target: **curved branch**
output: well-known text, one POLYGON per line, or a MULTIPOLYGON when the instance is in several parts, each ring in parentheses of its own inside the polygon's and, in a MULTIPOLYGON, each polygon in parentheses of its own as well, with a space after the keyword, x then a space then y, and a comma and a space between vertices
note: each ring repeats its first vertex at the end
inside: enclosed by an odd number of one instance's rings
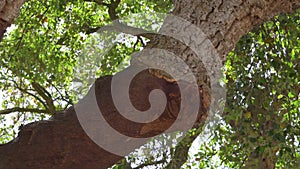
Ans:
POLYGON ((51 94, 43 87, 37 83, 35 82, 30 83, 32 84, 32 86, 42 98, 46 101, 47 105, 48 110, 49 108, 50 113, 54 114, 55 112, 55 108, 51 94))

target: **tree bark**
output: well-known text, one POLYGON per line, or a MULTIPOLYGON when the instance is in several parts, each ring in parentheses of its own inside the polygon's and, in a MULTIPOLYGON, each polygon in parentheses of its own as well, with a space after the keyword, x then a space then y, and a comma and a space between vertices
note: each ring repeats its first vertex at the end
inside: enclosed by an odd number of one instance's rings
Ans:
MULTIPOLYGON (((77 119, 73 106, 65 112, 57 113, 52 120, 36 122, 22 127, 18 137, 10 143, 0 146, 0 168, 7 169, 30 169, 37 168, 41 169, 62 168, 106 168, 117 162, 121 157, 106 151, 94 143, 85 133, 81 127, 77 119)), ((212 42, 222 61, 224 62, 228 53, 232 50, 239 39, 254 27, 262 23, 268 19, 282 12, 292 12, 300 7, 300 0, 233 0, 229 1, 221 0, 200 0, 196 1, 190 0, 175 0, 175 10, 171 13, 192 23, 202 30, 212 42)), ((167 107, 161 117, 154 121, 147 124, 130 122, 120 115, 114 106, 111 96, 110 86, 112 77, 108 76, 98 79, 94 84, 98 106, 102 111, 103 115, 107 121, 113 128, 126 135, 139 138, 153 136, 164 131, 174 122, 180 108, 180 93, 177 84, 146 71, 139 74, 132 83, 130 89, 130 97, 133 105, 141 110, 146 110, 150 107, 148 99, 149 94, 152 89, 160 89, 165 92, 167 99, 167 107)), ((148 47, 155 47, 174 51, 183 57, 194 55, 188 50, 182 52, 182 46, 179 42, 174 45, 174 41, 170 38, 158 38, 150 43, 148 47)), ((196 69, 198 84, 206 84, 209 88, 209 81, 206 82, 205 73, 203 65, 199 62, 196 69)), ((112 140, 110 144, 121 149, 125 149, 128 153, 143 144, 143 142, 133 143, 133 147, 123 147, 119 140, 112 140)), ((209 103, 205 104, 201 102, 201 108, 199 111, 198 122, 202 122, 206 119, 209 103)), ((77 104, 78 107, 88 107, 92 96, 91 91, 86 97, 77 104)), ((203 92, 201 87, 199 87, 201 99, 204 100, 210 97, 210 94, 203 92)), ((132 66, 116 75, 122 77, 132 66)), ((101 139, 106 139, 110 136, 108 132, 107 135, 103 135, 101 139)), ((185 119, 181 119, 181 123, 184 125, 185 119)), ((189 89, 189 83, 185 88, 189 89)), ((130 142, 130 140, 124 140, 124 142, 130 142)))
POLYGON ((26 0, 0 0, 0 41, 3 37, 4 33, 5 33, 7 28, 12 24, 14 20, 19 14, 20 9, 22 5, 25 1, 26 0))

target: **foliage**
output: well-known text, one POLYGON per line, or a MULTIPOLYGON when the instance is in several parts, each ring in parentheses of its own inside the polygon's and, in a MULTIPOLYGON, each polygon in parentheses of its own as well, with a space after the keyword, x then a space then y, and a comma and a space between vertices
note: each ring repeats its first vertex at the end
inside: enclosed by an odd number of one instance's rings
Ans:
POLYGON ((271 158, 275 157, 277 160, 277 167, 290 168, 299 168, 299 160, 300 150, 299 146, 300 136, 299 124, 300 114, 300 84, 299 80, 300 68, 300 43, 299 39, 300 31, 299 25, 300 21, 300 11, 294 14, 282 15, 276 17, 244 36, 240 41, 233 52, 231 52, 227 58, 226 69, 227 95, 227 103, 223 119, 218 126, 218 130, 214 132, 214 138, 209 144, 201 148, 197 154, 198 158, 202 158, 199 166, 201 168, 208 164, 212 157, 217 155, 220 159, 222 165, 228 166, 234 168, 240 168, 248 160, 257 163, 256 159, 249 158, 253 153, 261 156, 259 157, 271 158))
MULTIPOLYGON (((86 74, 79 73, 80 59, 85 57, 85 51, 91 44, 98 36, 94 34, 100 28, 112 22, 112 14, 107 12, 110 8, 109 4, 116 2, 104 1, 101 5, 97 1, 79 0, 57 0, 43 1, 29 0, 22 7, 20 15, 15 21, 14 25, 9 29, 0 45, 1 51, 0 70, 1 78, 2 111, 0 111, 0 121, 2 125, 0 132, 1 137, 0 142, 3 143, 7 142, 15 137, 18 131, 19 126, 35 121, 49 118, 55 111, 64 110, 78 101, 88 89, 89 85, 82 81, 77 81, 86 74)), ((121 40, 117 41, 110 51, 103 56, 100 60, 92 60, 91 65, 97 65, 97 77, 116 73, 128 65, 129 55, 136 50, 140 50, 142 46, 140 41, 137 42, 135 37, 130 37, 126 39, 131 39, 126 42, 121 40)), ((115 10, 115 14, 119 17, 124 17, 134 13, 141 13, 145 10, 150 13, 155 11, 163 13, 171 9, 171 3, 148 1, 122 1, 115 10)), ((110 37, 105 37, 106 42, 110 37)), ((100 55, 94 52, 94 55, 100 55)))

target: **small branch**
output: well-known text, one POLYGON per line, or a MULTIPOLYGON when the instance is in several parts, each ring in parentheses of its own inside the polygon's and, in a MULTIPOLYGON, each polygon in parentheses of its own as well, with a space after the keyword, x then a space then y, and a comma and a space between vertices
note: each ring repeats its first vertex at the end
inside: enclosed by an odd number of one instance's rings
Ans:
POLYGON ((48 79, 48 82, 50 85, 53 86, 55 90, 59 93, 60 97, 63 101, 66 101, 68 104, 67 106, 69 105, 72 105, 73 106, 74 105, 71 99, 69 98, 69 95, 67 94, 67 92, 65 92, 66 93, 66 96, 67 98, 65 98, 65 96, 60 92, 60 90, 56 87, 56 85, 53 84, 52 82, 49 81, 48 79), (69 98, 68 100, 67 98, 69 98))
POLYGON ((137 40, 133 47, 133 50, 136 51, 136 46, 137 46, 140 41, 141 43, 143 48, 144 47, 146 46, 144 42, 143 43, 143 39, 139 36, 137 36, 137 40))
POLYGON ((109 4, 105 4, 101 1, 100 3, 98 0, 94 0, 90 2, 95 2, 98 4, 103 5, 108 7, 108 11, 110 19, 114 22, 112 23, 114 24, 107 26, 92 28, 88 28, 84 31, 88 34, 90 34, 99 31, 104 31, 106 30, 115 31, 131 35, 136 36, 142 36, 146 38, 151 39, 153 38, 154 32, 147 31, 143 29, 132 27, 125 24, 119 22, 119 18, 117 15, 116 9, 120 3, 122 1, 120 0, 115 0, 113 1, 109 4))
POLYGON ((194 140, 195 140, 202 130, 203 124, 200 124, 199 128, 196 130, 195 134, 191 134, 191 133, 188 134, 176 145, 174 154, 170 156, 172 156, 172 158, 168 165, 165 167, 166 169, 181 168, 182 165, 187 161, 188 155, 189 150, 194 140))
POLYGON ((47 108, 46 102, 45 104, 44 101, 37 96, 32 93, 31 93, 27 90, 20 87, 18 85, 14 80, 11 80, 15 85, 16 88, 22 92, 28 94, 30 96, 31 96, 36 99, 46 108, 47 108))
POLYGON ((133 169, 131 166, 130 162, 127 161, 126 158, 124 158, 120 160, 117 164, 118 167, 124 169, 133 169))
POLYGON ((3 115, 5 115, 16 112, 28 112, 35 113, 44 114, 48 114, 52 115, 51 112, 50 112, 46 110, 31 108, 24 108, 17 107, 13 108, 4 110, 0 110, 0 114, 3 115))
POLYGON ((134 168, 135 169, 141 169, 148 166, 156 165, 161 164, 166 162, 166 159, 164 159, 157 161, 153 161, 149 163, 147 163, 140 165, 139 166, 134 168))
MULTIPOLYGON (((145 30, 140 28, 132 27, 125 24, 119 22, 119 18, 117 15, 116 9, 120 3, 122 1, 120 0, 115 0, 113 1, 109 4, 105 4, 101 1, 97 0, 93 0, 89 2, 94 2, 100 5, 103 5, 108 7, 108 11, 110 19, 113 21, 112 25, 105 26, 93 28, 88 28, 84 31, 88 34, 104 31, 106 30, 119 32, 131 35, 140 37, 141 36, 146 38, 151 39, 154 37, 155 33, 150 31, 145 30)), ((88 1, 90 0, 86 0, 88 1)))
POLYGON ((112 25, 102 26, 104 27, 92 28, 88 28, 86 31, 87 35, 88 34, 96 32, 109 31, 114 31, 123 33, 128 34, 134 36, 141 36, 150 39, 154 38, 155 32, 148 31, 140 28, 132 27, 122 23, 114 21, 112 25))

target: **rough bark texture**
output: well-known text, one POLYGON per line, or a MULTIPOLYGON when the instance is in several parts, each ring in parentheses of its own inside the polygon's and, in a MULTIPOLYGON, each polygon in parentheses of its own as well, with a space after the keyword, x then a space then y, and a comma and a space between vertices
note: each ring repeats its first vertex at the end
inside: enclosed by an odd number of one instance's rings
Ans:
MULTIPOLYGON (((88 168, 92 169, 101 168, 106 168, 117 162, 121 157, 112 154, 100 148, 87 137, 77 120, 73 107, 65 112, 58 113, 54 119, 49 121, 42 121, 27 125, 22 128, 17 139, 10 143, 0 146, 0 168, 5 169, 30 169, 37 168, 41 169, 62 168, 88 168)), ((222 61, 225 61, 227 53, 233 49, 240 37, 264 21, 282 12, 292 12, 300 7, 300 0, 225 0, 196 0, 176 0, 173 14, 181 17, 198 26, 207 36, 212 41, 214 46, 219 53, 222 61)), ((124 134, 136 137, 152 136, 163 131, 173 122, 178 112, 180 100, 180 95, 176 83, 169 82, 163 78, 159 78, 146 71, 141 74, 132 82, 130 96, 134 105, 141 110, 146 110, 149 108, 148 95, 150 90, 158 88, 163 90, 166 94, 168 101, 167 108, 162 116, 157 120, 149 124, 131 123, 120 116, 115 108, 111 99, 110 89, 111 77, 104 77, 96 81, 95 86, 98 105, 100 106, 106 119, 115 129, 124 134)), ((180 54, 182 57, 189 56, 193 58, 193 54, 189 50, 183 52, 180 44, 175 45, 170 38, 158 38, 149 45, 153 47, 166 48, 180 54)), ((204 76, 206 69, 197 67, 195 70, 200 72, 198 76, 199 84, 205 84, 209 83, 204 76)), ((206 120, 207 105, 202 105, 200 112, 199 121, 206 120)), ((80 101, 79 106, 85 106, 88 102, 90 96, 88 94, 86 98, 80 101)), ((202 100, 210 96, 202 93, 202 100)), ((142 143, 140 143, 130 148, 132 151, 142 143)), ((121 71, 117 76, 123 76, 121 71)), ((115 145, 122 148, 122 145, 115 145)))
MULTIPOLYGON (((0 169, 16 169, 20 168, 25 169, 50 169, 65 168, 80 169, 87 168, 91 169, 102 168, 107 168, 122 158, 102 149, 97 145, 86 135, 77 119, 74 108, 70 108, 65 112, 58 113, 51 121, 42 121, 30 124, 22 127, 18 138, 8 144, 0 146, 0 169)), ((130 122, 120 115, 114 106, 110 90, 111 76, 104 77, 96 81, 95 86, 96 95, 98 104, 102 111, 103 115, 113 128, 121 133, 135 138, 152 136, 161 133, 169 127, 174 121, 179 109, 180 101, 180 93, 176 83, 170 83, 162 79, 156 77, 148 73, 148 71, 144 71, 133 80, 130 88, 132 104, 141 110, 148 110, 150 105, 149 102, 142 102, 139 100, 148 100, 148 96, 152 89, 160 89, 166 93, 168 103, 164 112, 159 119, 147 124, 137 123, 130 122)), ((93 92, 91 92, 77 104, 79 107, 88 105, 93 92)), ((131 147, 131 151, 142 145, 138 143, 131 147)), ((122 76, 128 69, 127 69, 115 76, 122 76)), ((182 119, 183 126, 186 120, 182 119)), ((122 148, 122 145, 114 145, 122 148)), ((113 145, 115 140, 111 139, 113 145)), ((106 139, 105 134, 102 139, 106 139)), ((188 84, 185 89, 188 90, 188 84)))
POLYGON ((0 40, 2 39, 5 32, 8 27, 13 23, 14 19, 18 16, 20 9, 20 8, 25 1, 26 0, 0 0, 0 40))

